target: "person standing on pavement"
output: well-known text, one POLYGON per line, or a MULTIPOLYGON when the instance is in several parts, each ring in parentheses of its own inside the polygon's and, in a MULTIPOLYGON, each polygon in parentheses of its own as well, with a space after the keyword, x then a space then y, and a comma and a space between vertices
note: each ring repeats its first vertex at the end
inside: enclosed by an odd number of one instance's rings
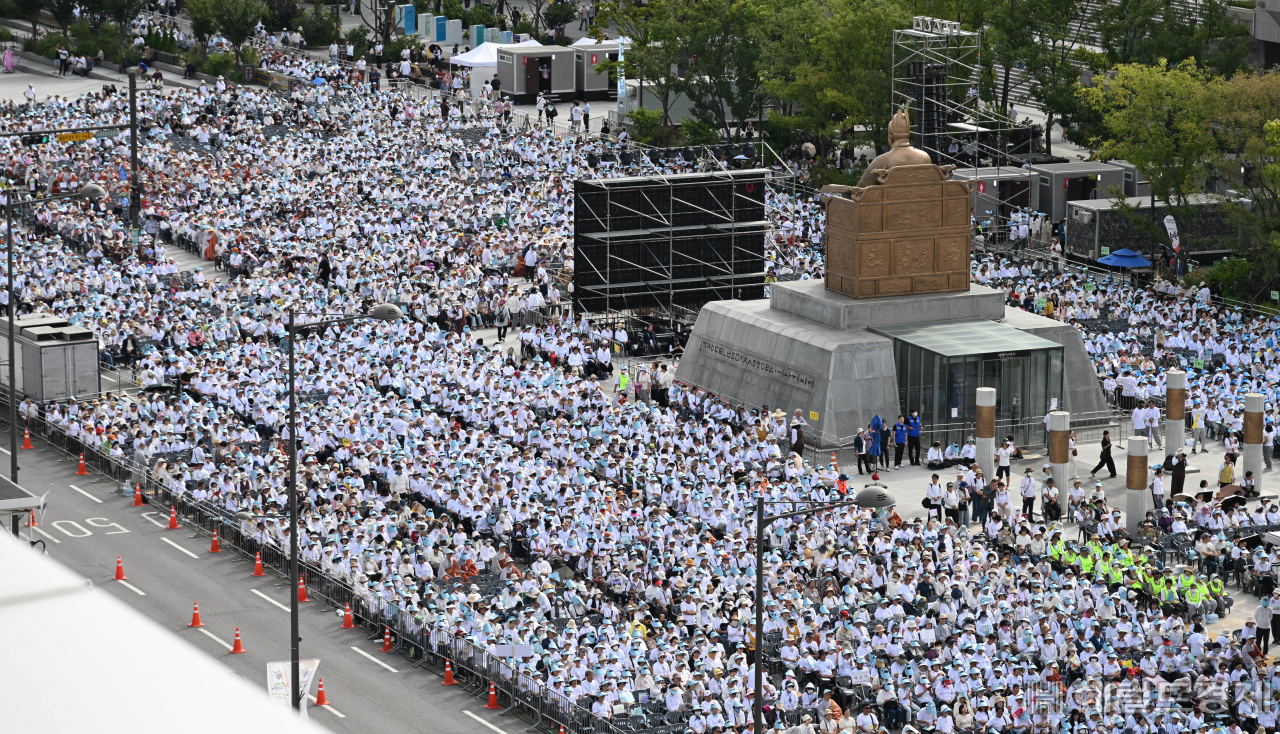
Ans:
POLYGON ((1199 400, 1195 400, 1191 411, 1192 425, 1191 431, 1193 444, 1192 447, 1192 454, 1197 454, 1197 444, 1201 451, 1207 451, 1205 440, 1205 427, 1207 411, 1204 409, 1199 400))
POLYGON ((1096 478, 1096 472, 1105 466, 1108 470, 1110 474, 1110 478, 1115 478, 1117 475, 1115 463, 1111 454, 1112 446, 1109 436, 1111 432, 1104 430, 1101 445, 1101 449, 1098 463, 1091 472, 1091 477, 1096 478))
POLYGON ((1149 439, 1156 446, 1163 449, 1161 434, 1161 415, 1160 410, 1152 400, 1148 400, 1147 404, 1145 420, 1147 432, 1146 434, 1149 439))
POLYGON ((921 462, 920 449, 920 437, 922 424, 917 409, 912 409, 907 420, 907 435, 908 455, 910 464, 918 466, 921 462))
POLYGON ((1256 631, 1257 645, 1265 656, 1269 653, 1269 640, 1272 628, 1272 622, 1274 615, 1268 598, 1263 597, 1255 611, 1254 616, 1256 623, 1256 631))
POLYGON ((1022 499, 1022 513, 1030 520, 1034 520, 1034 508, 1038 490, 1037 483, 1032 473, 1032 469, 1028 466, 1020 483, 1020 495, 1022 499))
POLYGON ((895 449, 894 456, 894 469, 897 470, 901 469, 901 461, 904 449, 907 443, 907 428, 905 416, 899 415, 897 422, 894 426, 893 431, 893 437, 895 449))
POLYGON ((1186 471, 1188 463, 1184 449, 1179 448, 1173 461, 1170 466, 1171 491, 1171 495, 1182 494, 1185 483, 1186 471))

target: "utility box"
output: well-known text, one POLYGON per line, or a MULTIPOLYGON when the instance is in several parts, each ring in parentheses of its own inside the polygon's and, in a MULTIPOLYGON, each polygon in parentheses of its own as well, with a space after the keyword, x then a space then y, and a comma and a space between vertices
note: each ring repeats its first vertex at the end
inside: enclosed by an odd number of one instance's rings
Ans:
POLYGON ((1123 169, 1119 166, 1096 161, 1030 165, 1029 169, 1036 177, 1034 184, 1038 192, 1036 210, 1049 215, 1054 222, 1059 222, 1066 216, 1067 202, 1072 201, 1115 198, 1115 192, 1123 191, 1123 169))
MULTIPOLYGON (((64 319, 45 314, 37 314, 15 319, 16 390, 17 396, 29 396, 38 402, 64 400, 73 395, 92 395, 101 392, 98 342, 90 329, 71 325, 64 319)), ((8 319, 0 319, 0 335, 8 339, 8 319)), ((0 384, 7 382, 7 371, 0 371, 0 384)))
POLYGON ((575 90, 578 97, 589 101, 600 100, 617 100, 616 72, 611 71, 603 73, 597 72, 595 66, 606 61, 618 61, 618 49, 617 44, 602 43, 588 46, 574 47, 575 55, 575 90))
MULTIPOLYGON (((575 49, 559 46, 500 47, 497 52, 497 71, 503 87, 518 105, 534 104, 539 91, 553 101, 572 101, 576 92, 575 81, 575 49)), ((562 119, 567 120, 567 112, 562 119)))

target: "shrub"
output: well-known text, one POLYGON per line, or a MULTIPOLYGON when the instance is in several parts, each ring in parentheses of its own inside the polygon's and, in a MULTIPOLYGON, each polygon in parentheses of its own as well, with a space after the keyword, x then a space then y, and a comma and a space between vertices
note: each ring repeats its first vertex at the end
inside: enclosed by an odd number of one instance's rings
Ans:
POLYGON ((259 58, 256 49, 249 47, 245 47, 241 52, 241 62, 246 65, 255 66, 258 64, 259 58))
POLYGON ((214 76, 219 76, 234 75, 234 71, 236 67, 236 57, 234 53, 226 52, 211 54, 206 58, 203 69, 204 73, 214 76))
POLYGON ((686 118, 682 121, 681 126, 685 139, 691 144, 702 144, 707 145, 721 142, 720 135, 712 125, 703 121, 690 118, 686 118))
POLYGON ((297 22, 303 29, 303 35, 309 45, 319 47, 326 47, 339 37, 338 29, 331 15, 313 12, 302 13, 297 22))

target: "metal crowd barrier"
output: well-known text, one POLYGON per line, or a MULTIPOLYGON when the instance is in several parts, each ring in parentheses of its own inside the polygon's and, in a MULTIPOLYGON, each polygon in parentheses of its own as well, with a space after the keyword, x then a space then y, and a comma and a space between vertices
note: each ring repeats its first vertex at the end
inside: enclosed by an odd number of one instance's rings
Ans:
MULTIPOLYGON (((486 696, 491 682, 505 714, 512 712, 531 723, 526 732, 536 730, 558 734, 560 726, 574 734, 627 734, 617 727, 517 669, 512 657, 501 657, 465 637, 462 627, 428 623, 420 611, 412 614, 398 604, 361 593, 343 579, 299 557, 299 570, 309 596, 335 609, 350 607, 356 627, 366 632, 369 640, 380 639, 390 630, 395 651, 412 661, 414 668, 424 667, 443 677, 447 661, 461 688, 475 697, 486 696)), ((59 452, 75 458, 83 451, 86 466, 121 482, 128 493, 139 487, 146 503, 174 509, 181 522, 210 538, 216 530, 221 546, 252 562, 259 553, 264 569, 279 576, 288 577, 289 553, 275 538, 263 537, 224 507, 199 501, 156 480, 143 466, 129 459, 116 460, 70 437, 58 427, 39 416, 24 420, 32 433, 59 452)))

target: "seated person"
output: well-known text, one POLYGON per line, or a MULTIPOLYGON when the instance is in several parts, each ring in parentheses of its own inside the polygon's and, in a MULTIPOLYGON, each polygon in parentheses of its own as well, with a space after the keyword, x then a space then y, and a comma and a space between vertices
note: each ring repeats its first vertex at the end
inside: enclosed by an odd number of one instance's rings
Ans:
POLYGON ((930 469, 940 469, 949 467, 951 463, 946 461, 940 442, 934 441, 927 454, 927 464, 930 469))

